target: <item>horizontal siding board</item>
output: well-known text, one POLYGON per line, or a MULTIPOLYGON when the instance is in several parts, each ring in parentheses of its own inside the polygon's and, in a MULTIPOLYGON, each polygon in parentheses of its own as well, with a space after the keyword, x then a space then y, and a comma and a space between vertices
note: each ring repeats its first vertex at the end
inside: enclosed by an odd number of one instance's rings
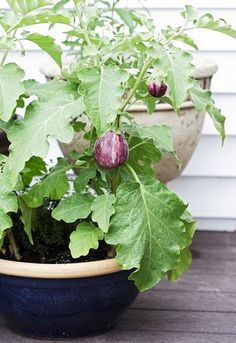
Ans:
POLYGON ((236 160, 235 156, 236 148, 236 136, 230 136, 226 138, 223 148, 219 137, 211 135, 202 135, 200 139, 199 143, 193 155, 191 160, 186 168, 183 172, 183 175, 190 176, 199 176, 206 177, 204 176, 215 177, 232 177, 236 176, 236 160))
MULTIPOLYGON (((186 4, 190 4, 198 8, 205 9, 236 9, 236 4, 234 0, 226 0, 218 2, 210 0, 200 0, 202 1, 196 0, 181 1, 177 0, 164 0, 166 1, 158 0, 148 0, 141 2, 148 8, 171 9, 180 9, 186 4)), ((129 7, 136 8, 141 8, 142 6, 139 0, 124 0, 120 2, 124 7, 127 3, 129 7)), ((1 0, 1 8, 5 9, 9 7, 6 0, 1 0)))
POLYGON ((189 209, 192 213, 194 217, 207 218, 221 218, 236 219, 236 177, 230 178, 204 177, 192 177, 182 176, 177 179, 169 183, 169 187, 179 195, 185 202, 190 204, 189 209))

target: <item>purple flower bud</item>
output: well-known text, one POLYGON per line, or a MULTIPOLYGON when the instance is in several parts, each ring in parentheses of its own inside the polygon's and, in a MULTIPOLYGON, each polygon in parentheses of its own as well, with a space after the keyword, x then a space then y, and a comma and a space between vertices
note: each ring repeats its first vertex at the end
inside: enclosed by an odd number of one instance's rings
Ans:
POLYGON ((112 131, 108 131, 106 134, 96 140, 94 150, 94 158, 98 166, 104 169, 111 169, 116 168, 120 166, 126 162, 128 158, 128 146, 127 142, 125 138, 122 134, 117 134, 112 131))
POLYGON ((167 86, 163 81, 159 84, 155 81, 151 81, 149 85, 148 86, 148 90, 150 94, 154 97, 161 97, 165 95, 167 90, 167 86))

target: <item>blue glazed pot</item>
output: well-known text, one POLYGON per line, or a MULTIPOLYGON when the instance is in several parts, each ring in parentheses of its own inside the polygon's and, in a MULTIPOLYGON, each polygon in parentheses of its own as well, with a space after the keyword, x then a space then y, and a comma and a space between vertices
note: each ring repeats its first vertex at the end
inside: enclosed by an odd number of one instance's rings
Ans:
POLYGON ((127 279, 131 271, 119 271, 110 274, 90 277, 71 278, 63 279, 48 279, 14 276, 10 276, 1 274, 0 279, 1 313, 8 327, 19 334, 26 336, 42 338, 72 338, 104 332, 109 329, 124 311, 128 308, 138 295, 138 291, 134 284, 127 279))

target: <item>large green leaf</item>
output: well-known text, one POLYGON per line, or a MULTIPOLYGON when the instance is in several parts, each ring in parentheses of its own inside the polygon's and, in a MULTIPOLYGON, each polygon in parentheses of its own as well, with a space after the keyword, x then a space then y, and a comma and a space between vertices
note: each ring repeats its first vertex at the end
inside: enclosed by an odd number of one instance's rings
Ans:
POLYGON ((115 207, 116 213, 113 215, 109 231, 105 238, 108 243, 116 245, 117 259, 123 269, 128 269, 137 268, 137 270, 131 274, 130 279, 135 281, 137 287, 141 290, 149 289, 159 282, 165 273, 176 265, 180 257, 180 252, 186 245, 186 236, 184 224, 180 219, 186 208, 181 200, 165 186, 150 176, 141 182, 124 184, 118 187, 117 194, 117 199, 115 207))
POLYGON ((225 117, 221 114, 221 110, 216 107, 212 98, 212 94, 210 91, 204 90, 200 87, 199 83, 195 82, 195 83, 194 87, 189 90, 189 93, 196 108, 199 112, 207 112, 210 116, 211 117, 216 128, 221 136, 223 142, 225 138, 225 130, 224 126, 225 122, 225 117))
POLYGON ((67 26, 70 22, 70 17, 67 16, 63 14, 57 12, 53 10, 45 10, 40 12, 33 15, 28 15, 20 19, 19 20, 15 26, 11 27, 11 29, 7 32, 10 32, 18 28, 23 28, 28 26, 42 24, 44 23, 49 24, 47 23, 56 24, 67 24, 67 26))
POLYGON ((90 249, 97 249, 99 244, 99 240, 103 240, 103 232, 99 229, 95 227, 92 223, 83 222, 78 225, 75 231, 71 234, 69 247, 73 258, 77 258, 81 256, 86 256, 89 252, 90 249))
POLYGON ((19 66, 14 63, 10 63, 5 65, 0 71, 0 118, 4 121, 8 121, 11 117, 17 105, 17 101, 24 92, 25 91, 24 86, 21 81, 24 76, 24 72, 19 66))
POLYGON ((37 9, 41 8, 45 6, 52 5, 54 1, 50 0, 6 0, 13 11, 17 16, 23 16, 27 14, 36 9, 37 9))
POLYGON ((97 223, 99 227, 103 232, 107 233, 109 228, 111 215, 112 216, 115 212, 114 206, 116 199, 116 198, 114 194, 106 194, 102 195, 99 195, 95 198, 91 208, 92 208, 93 213, 92 214, 92 220, 97 223))
POLYGON ((170 98, 173 108, 177 113, 186 97, 188 90, 193 86, 194 78, 193 80, 194 71, 194 67, 191 62, 192 62, 192 58, 191 54, 183 51, 183 50, 172 45, 164 46, 158 45, 151 49, 150 50, 150 55, 156 58, 155 65, 165 76, 165 82, 168 87, 168 97, 170 98))
POLYGON ((196 22, 195 25, 200 28, 203 28, 212 30, 217 31, 232 37, 235 38, 236 38, 236 30, 233 29, 231 25, 228 25, 224 19, 214 19, 214 17, 210 14, 205 14, 199 18, 196 22))
POLYGON ((57 207, 53 210, 52 215, 57 221, 62 220, 66 222, 67 223, 72 223, 79 219, 84 219, 88 217, 91 212, 92 211, 91 206, 93 202, 93 197, 89 194, 74 194, 64 200, 61 201, 57 207))
POLYGON ((100 135, 110 128, 117 116, 117 112, 121 103, 120 101, 123 93, 123 88, 120 83, 124 83, 128 78, 128 74, 124 72, 114 65, 109 65, 99 68, 94 68, 84 69, 79 72, 79 77, 82 82, 82 87, 80 87, 80 91, 84 96, 84 100, 87 114, 96 128, 98 135, 100 135))
POLYGON ((68 191, 69 187, 69 182, 66 173, 70 168, 70 165, 62 158, 58 158, 58 162, 56 166, 51 169, 50 173, 32 187, 29 191, 25 193, 22 197, 28 207, 33 208, 40 207, 43 203, 45 198, 48 198, 52 200, 60 200, 63 195, 68 191))
POLYGON ((61 92, 67 93, 70 94, 74 94, 76 97, 77 91, 77 87, 64 81, 56 79, 53 80, 46 83, 40 83, 34 80, 30 80, 24 81, 24 85, 26 89, 26 94, 29 96, 33 96, 33 95, 37 96, 39 100, 44 101, 49 101, 47 100, 51 98, 56 96, 55 95, 61 92))
POLYGON ((12 176, 12 182, 14 183, 19 172, 24 168, 25 163, 33 156, 44 158, 48 155, 49 147, 48 137, 53 136, 63 142, 68 143, 72 140, 74 132, 70 121, 80 115, 84 109, 84 105, 81 98, 75 100, 72 95, 60 92, 56 94, 47 101, 35 101, 28 106, 25 115, 24 120, 15 123, 8 131, 8 137, 11 142, 11 152, 9 156, 9 164, 12 176))
POLYGON ((17 20, 16 16, 15 15, 12 11, 2 11, 4 12, 0 13, 0 24, 6 33, 9 29, 16 24, 17 20))
POLYGON ((62 60, 61 62, 62 52, 63 54, 61 47, 55 43, 55 39, 49 36, 45 36, 37 33, 29 33, 31 34, 24 35, 24 39, 25 39, 32 42, 36 44, 44 51, 61 67, 62 67, 62 60))

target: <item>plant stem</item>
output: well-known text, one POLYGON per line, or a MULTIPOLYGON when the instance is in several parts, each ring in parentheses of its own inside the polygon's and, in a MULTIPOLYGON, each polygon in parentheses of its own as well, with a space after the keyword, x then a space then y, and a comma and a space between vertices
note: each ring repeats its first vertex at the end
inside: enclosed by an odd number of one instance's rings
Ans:
POLYGON ((119 184, 120 174, 120 168, 116 168, 113 172, 112 178, 111 181, 112 191, 116 196, 116 192, 119 184))
POLYGON ((11 247, 15 258, 18 261, 20 261, 22 257, 21 256, 19 252, 18 248, 16 244, 14 236, 11 230, 8 230, 7 232, 7 236, 11 247))
POLYGON ((131 90, 126 100, 122 106, 120 111, 123 113, 126 107, 127 106, 134 95, 139 86, 140 82, 141 82, 143 77, 150 66, 154 60, 153 58, 150 58, 147 62, 142 68, 138 77, 135 83, 133 88, 131 90))
POLYGON ((126 164, 127 169, 130 171, 134 178, 137 183, 141 184, 141 183, 136 172, 135 171, 129 164, 126 164))
POLYGON ((130 148, 129 151, 131 151, 142 145, 146 143, 147 142, 142 141, 144 142, 141 142, 130 148))
POLYGON ((9 52, 9 50, 5 50, 7 51, 5 52, 2 59, 0 63, 0 68, 3 68, 5 62, 9 52))

